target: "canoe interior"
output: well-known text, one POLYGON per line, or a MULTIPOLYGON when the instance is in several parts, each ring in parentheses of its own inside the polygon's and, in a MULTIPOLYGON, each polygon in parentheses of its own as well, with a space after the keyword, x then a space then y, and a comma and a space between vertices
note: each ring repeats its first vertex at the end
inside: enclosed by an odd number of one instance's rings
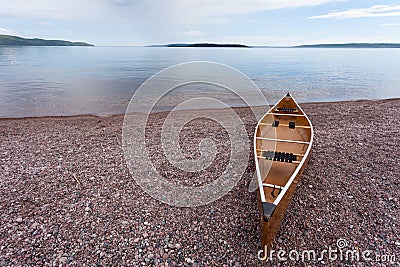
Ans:
POLYGON ((312 126, 308 119, 290 95, 287 95, 272 108, 260 121, 256 130, 255 137, 255 154, 259 171, 258 175, 263 184, 259 190, 260 203, 268 203, 273 204, 276 208, 271 218, 267 222, 262 215, 262 207, 260 207, 261 220, 262 224, 262 246, 267 245, 270 249, 275 236, 278 231, 285 212, 291 198, 296 188, 299 178, 307 160, 306 156, 308 149, 312 142, 312 126), (293 174, 299 169, 297 175, 293 174))
MULTIPOLYGON (((297 106, 291 97, 285 97, 275 106, 276 108, 285 107, 295 108, 295 112, 289 112, 272 109, 271 112, 266 114, 259 124, 256 135, 258 137, 283 140, 292 141, 299 141, 305 143, 300 143, 262 139, 256 139, 256 144, 257 158, 263 183, 284 187, 295 170, 299 167, 299 164, 307 150, 311 139, 311 127, 307 118, 304 114, 297 106), (262 157, 265 151, 292 153, 296 158, 292 163, 273 160, 268 160, 262 157), (295 122, 295 129, 289 128, 289 122, 295 122), (279 121, 278 127, 272 127, 273 121, 279 121)), ((264 194, 267 202, 272 203, 276 200, 277 194, 274 197, 271 193, 274 187, 264 187, 264 194)))

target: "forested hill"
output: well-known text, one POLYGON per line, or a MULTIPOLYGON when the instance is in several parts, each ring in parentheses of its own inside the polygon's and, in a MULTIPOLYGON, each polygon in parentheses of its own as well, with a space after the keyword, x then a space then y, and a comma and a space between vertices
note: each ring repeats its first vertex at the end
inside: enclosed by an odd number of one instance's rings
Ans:
POLYGON ((95 46, 93 45, 88 43, 82 42, 73 42, 61 40, 47 40, 35 38, 33 39, 29 39, 16 36, 6 35, 0 35, 0 46, 95 46))

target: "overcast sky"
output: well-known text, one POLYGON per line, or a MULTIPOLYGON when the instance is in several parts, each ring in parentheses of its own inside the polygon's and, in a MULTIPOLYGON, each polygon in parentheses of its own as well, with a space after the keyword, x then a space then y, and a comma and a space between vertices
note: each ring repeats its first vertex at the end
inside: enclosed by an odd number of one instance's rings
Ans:
POLYGON ((240 43, 250 45, 291 45, 323 43, 364 42, 393 42, 400 43, 400 1, 375 0, 261 0, 134 0, 0 0, 0 34, 5 34, 52 39, 63 39, 77 41, 85 41, 98 45, 142 45, 184 42, 201 42, 240 43))

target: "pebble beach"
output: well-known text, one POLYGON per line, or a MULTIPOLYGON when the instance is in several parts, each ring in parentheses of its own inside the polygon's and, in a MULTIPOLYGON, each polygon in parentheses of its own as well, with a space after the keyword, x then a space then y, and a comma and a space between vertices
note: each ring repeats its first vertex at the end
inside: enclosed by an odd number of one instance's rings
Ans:
MULTIPOLYGON (((260 249, 259 218, 256 193, 248 193, 248 185, 254 174, 254 157, 249 149, 249 163, 241 180, 227 195, 208 205, 194 208, 179 208, 162 203, 152 198, 140 188, 132 178, 126 165, 121 145, 123 115, 103 116, 82 115, 67 117, 46 117, 11 119, 0 119, 0 266, 271 266, 256 257, 260 249)), ((398 147, 400 143, 400 99, 318 103, 300 104, 313 123, 315 134, 312 153, 274 243, 274 250, 314 250, 318 252, 336 246, 339 239, 345 240, 347 248, 371 251, 371 261, 353 259, 330 261, 326 258, 319 261, 274 261, 275 266, 400 266, 400 192, 399 188, 400 154, 398 147), (391 256, 389 261, 381 255, 391 256)), ((157 148, 158 130, 149 136, 149 150, 155 166, 177 183, 185 183, 191 178, 196 185, 206 184, 228 164, 225 154, 230 152, 225 142, 228 136, 219 125, 206 120, 185 129, 182 139, 191 141, 181 145, 189 157, 198 158, 197 144, 205 136, 215 139, 220 154, 207 171, 198 176, 191 177, 168 164, 157 148)), ((251 143, 256 121, 249 108, 235 108, 244 123, 251 143)), ((157 113, 150 116, 149 127, 157 129, 167 113, 157 113)))

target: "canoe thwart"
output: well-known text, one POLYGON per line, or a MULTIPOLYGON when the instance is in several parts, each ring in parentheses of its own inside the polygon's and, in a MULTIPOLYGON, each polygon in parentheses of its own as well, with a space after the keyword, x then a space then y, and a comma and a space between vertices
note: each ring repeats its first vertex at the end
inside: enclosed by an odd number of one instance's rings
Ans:
POLYGON ((272 138, 260 137, 256 137, 256 139, 262 140, 273 141, 283 142, 294 143, 305 144, 309 144, 311 143, 303 141, 291 140, 280 139, 272 138))
POLYGON ((294 113, 298 112, 298 109, 294 108, 286 107, 279 107, 274 110, 276 111, 280 111, 294 113))
POLYGON ((275 185, 276 184, 263 183, 263 186, 266 187, 274 188, 275 187, 282 190, 284 187, 283 186, 275 185))
MULTIPOLYGON (((300 157, 304 157, 304 154, 300 154, 294 153, 292 154, 300 157)), ((263 152, 264 152, 269 150, 259 149, 257 147, 256 151, 263 152)))
POLYGON ((278 113, 268 112, 267 115, 271 115, 284 116, 290 116, 301 117, 305 117, 305 115, 303 114, 298 114, 282 113, 278 113))
MULTIPOLYGON (((289 163, 295 164, 299 164, 302 162, 300 161, 293 161, 289 163)), ((257 156, 258 159, 261 159, 268 160, 268 159, 262 156, 257 156)), ((281 161, 275 161, 277 162, 288 163, 290 162, 281 161)))
MULTIPOLYGON (((278 127, 279 125, 281 126, 288 127, 292 129, 299 128, 309 129, 311 128, 310 126, 296 125, 295 126, 295 122, 289 122, 289 124, 280 124, 279 121, 275 120, 276 121, 272 122, 272 127, 278 127)), ((265 123, 261 123, 259 124, 264 126, 268 125, 269 126, 270 124, 265 123)))
POLYGON ((263 218, 264 221, 267 222, 270 220, 276 208, 276 207, 277 206, 272 203, 266 202, 262 202, 263 218))

